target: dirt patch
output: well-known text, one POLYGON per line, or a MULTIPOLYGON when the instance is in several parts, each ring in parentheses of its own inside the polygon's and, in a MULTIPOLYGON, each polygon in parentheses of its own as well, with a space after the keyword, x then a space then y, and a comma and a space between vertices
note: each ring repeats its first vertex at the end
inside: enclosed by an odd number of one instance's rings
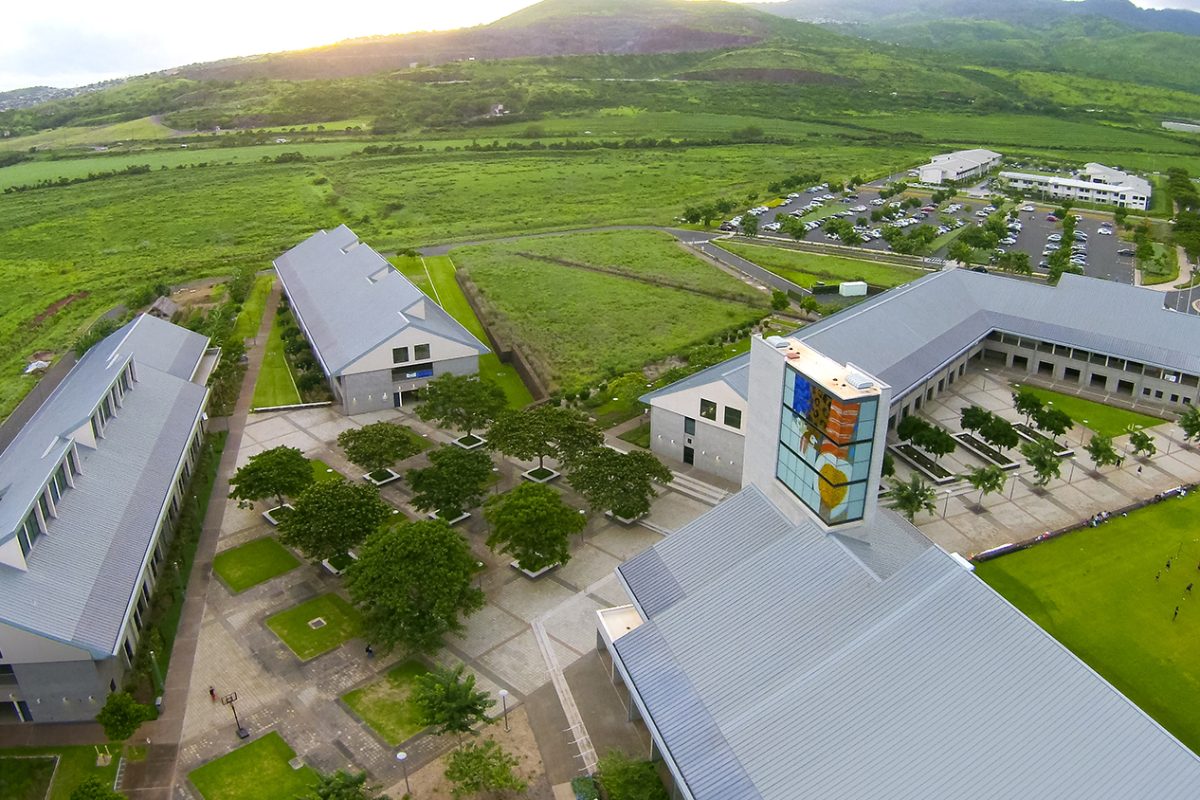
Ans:
POLYGON ((32 325, 36 327, 40 325, 71 304, 79 300, 86 299, 91 293, 87 291, 81 291, 67 296, 53 303, 33 318, 32 325))
POLYGON ((735 82, 757 82, 820 85, 849 85, 857 82, 852 79, 840 75, 797 69, 763 68, 727 68, 689 72, 678 75, 680 79, 689 80, 735 82))

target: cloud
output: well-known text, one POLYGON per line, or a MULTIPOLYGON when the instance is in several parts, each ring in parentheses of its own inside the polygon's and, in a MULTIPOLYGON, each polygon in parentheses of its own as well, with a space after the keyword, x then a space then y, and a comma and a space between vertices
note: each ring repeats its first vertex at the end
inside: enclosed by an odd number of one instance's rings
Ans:
POLYGON ((69 86, 119 76, 142 73, 160 68, 170 61, 170 53, 161 40, 133 31, 108 31, 92 30, 55 23, 33 23, 21 30, 15 46, 0 48, 0 85, 15 86, 38 84, 69 86))

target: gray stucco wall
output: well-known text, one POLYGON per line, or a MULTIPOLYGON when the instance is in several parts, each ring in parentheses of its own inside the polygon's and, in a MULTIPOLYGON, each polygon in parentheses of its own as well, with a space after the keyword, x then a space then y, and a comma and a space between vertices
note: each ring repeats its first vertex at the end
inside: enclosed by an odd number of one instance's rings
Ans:
POLYGON ((698 418, 694 436, 685 435, 685 416, 664 409, 651 407, 651 451, 657 455, 676 462, 683 462, 685 445, 695 449, 694 464, 697 470, 741 485, 745 437, 738 431, 698 418))
POLYGON ((103 706, 110 691, 110 681, 115 680, 119 690, 124 671, 123 666, 116 657, 101 662, 79 661, 12 665, 19 688, 18 698, 27 702, 33 722, 63 722, 92 720, 103 706))
MULTIPOLYGON (((340 379, 340 387, 334 390, 341 400, 344 413, 351 415, 394 408, 394 392, 418 389, 429 383, 429 378, 393 382, 390 369, 344 375, 340 379)), ((434 378, 443 374, 473 375, 478 373, 478 355, 433 362, 434 378)))

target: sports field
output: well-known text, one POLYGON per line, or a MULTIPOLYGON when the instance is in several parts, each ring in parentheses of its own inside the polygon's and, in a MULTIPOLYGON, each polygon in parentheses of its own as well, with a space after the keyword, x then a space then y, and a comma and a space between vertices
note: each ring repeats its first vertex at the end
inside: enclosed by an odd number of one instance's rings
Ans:
POLYGON ((1186 498, 1173 498, 1093 528, 1088 528, 979 565, 977 574, 1119 689, 1193 750, 1200 750, 1200 585, 1200 493, 1190 493, 1186 498))

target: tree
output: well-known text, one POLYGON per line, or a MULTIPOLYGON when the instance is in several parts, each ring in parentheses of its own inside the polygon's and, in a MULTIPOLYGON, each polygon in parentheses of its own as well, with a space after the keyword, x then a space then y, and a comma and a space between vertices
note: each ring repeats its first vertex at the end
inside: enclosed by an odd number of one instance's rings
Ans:
POLYGON ((140 725, 153 717, 153 710, 150 706, 137 702, 129 692, 116 692, 109 695, 104 706, 96 716, 96 720, 103 726, 107 739, 111 741, 124 741, 134 734, 140 725))
POLYGON ((503 791, 523 792, 528 784, 516 774, 515 769, 519 763, 515 757, 505 751, 492 738, 480 743, 470 743, 455 750, 448 756, 445 776, 453 785, 450 793, 457 800, 463 797, 486 792, 491 793, 503 791))
POLYGON ((790 306, 790 301, 787 292, 779 290, 772 290, 771 297, 771 306, 773 310, 778 311, 786 310, 790 306))
POLYGON ((281 446, 251 456, 246 464, 240 468, 230 480, 231 490, 229 498, 239 500, 239 507, 248 508, 256 501, 274 497, 278 505, 283 505, 286 497, 296 497, 314 481, 311 464, 297 448, 281 446))
POLYGON ((1200 407, 1193 405, 1186 409, 1180 416, 1178 422, 1183 432, 1185 441, 1190 442, 1194 439, 1200 439, 1200 407))
POLYGON ((1120 465, 1125 458, 1114 449, 1112 437, 1097 434, 1093 434, 1087 444, 1085 449, 1097 468, 1109 465, 1120 465))
POLYGON ((422 402, 417 408, 417 414, 424 421, 432 421, 443 426, 464 431, 467 437, 471 437, 474 430, 485 426, 494 420, 506 406, 507 402, 503 391, 496 385, 471 376, 463 376, 446 373, 429 382, 422 391, 422 402))
POLYGON ((742 219, 741 226, 743 234, 750 237, 756 237, 759 232, 759 221, 758 217, 752 214, 746 213, 742 219))
POLYGON ((1020 387, 1011 394, 1014 409, 1024 416, 1026 424, 1029 424, 1032 418, 1039 412, 1043 410, 1044 403, 1039 396, 1027 388, 1020 387))
POLYGON ((88 778, 74 788, 69 796, 69 800, 126 800, 126 796, 112 789, 111 782, 93 776, 88 778))
POLYGON ((557 564, 565 564, 570 558, 568 543, 571 535, 582 531, 586 523, 584 516, 565 504, 557 492, 543 484, 525 483, 506 493, 490 498, 485 505, 484 512, 492 530, 485 544, 494 552, 498 549, 513 556, 522 569, 532 572, 557 564))
POLYGON ((338 435, 337 442, 345 450, 347 458, 353 463, 370 473, 386 469, 395 463, 417 454, 421 448, 411 432, 401 426, 381 421, 358 428, 351 428, 338 435))
POLYGON ((993 414, 979 431, 979 436, 987 443, 999 450, 1009 449, 1017 446, 1019 439, 1017 432, 1007 420, 993 414))
POLYGON ((936 491, 922 480, 918 475, 913 475, 908 483, 897 480, 892 481, 892 496, 895 508, 900 511, 912 522, 916 514, 922 511, 934 512, 936 505, 936 491))
POLYGON ((967 474, 967 480, 974 488, 980 490, 979 505, 985 495, 1002 491, 1007 480, 1007 476, 1003 469, 994 465, 987 465, 976 469, 967 474))
POLYGON ((279 538, 284 544, 298 548, 308 557, 316 561, 338 556, 357 546, 378 529, 391 515, 392 508, 381 500, 378 491, 374 486, 337 480, 314 483, 296 499, 294 512, 285 516, 278 524, 279 538))
POLYGON ((414 507, 423 511, 435 512, 444 520, 454 520, 463 515, 467 509, 478 505, 484 497, 486 484, 492 473, 492 459, 484 450, 465 450, 454 445, 446 445, 429 454, 431 465, 425 468, 409 470, 407 477, 414 494, 411 502, 414 507))
POLYGON ((1043 407, 1034 414, 1034 421, 1038 429, 1050 434, 1053 439, 1064 434, 1073 427, 1073 420, 1066 412, 1048 405, 1043 407))
POLYGON ((487 713, 495 704, 485 691, 476 689, 476 676, 465 672, 465 666, 460 664, 454 669, 442 667, 417 677, 411 692, 410 701, 417 710, 422 724, 427 727, 435 727, 437 735, 473 733, 476 725, 490 723, 487 713))
POLYGON ((947 431, 939 426, 930 425, 915 438, 912 442, 934 457, 935 461, 955 451, 958 441, 947 431))
POLYGON ((672 473, 653 455, 644 451, 624 453, 603 446, 590 450, 573 464, 569 479, 571 486, 585 496, 593 509, 599 511, 611 511, 615 517, 635 519, 649 512, 651 498, 655 495, 654 483, 665 485, 673 479, 672 473))
MULTIPOLYGON (((585 417, 573 410, 547 404, 525 410, 504 412, 493 424, 488 433, 489 444, 496 450, 519 460, 539 459, 539 468, 544 468, 544 458, 550 454, 565 462, 579 449, 589 449, 599 445, 604 438, 585 417)), ((610 390, 626 393, 629 389, 623 377, 610 384, 610 390)), ((639 377, 639 390, 644 386, 644 378, 639 377)))
POLYGON ((1141 430, 1134 429, 1130 431, 1129 444, 1135 455, 1149 457, 1155 455, 1157 448, 1153 437, 1149 434, 1141 430))
POLYGON ((957 239, 951 243, 947 253, 950 260, 956 261, 962 263, 973 263, 975 252, 974 248, 962 241, 957 239))
POLYGON ((1023 444, 1020 451, 1028 463, 1033 469, 1036 477, 1034 485, 1045 486, 1051 479, 1060 477, 1061 469, 1061 459, 1056 453, 1056 446, 1051 442, 1045 440, 1023 444))
POLYGON ((914 415, 909 415, 901 420, 897 426, 897 435, 902 441, 913 442, 919 438, 927 431, 931 428, 930 423, 923 419, 914 415))
POLYGON ((332 774, 322 774, 318 776, 317 784, 308 790, 301 800, 389 800, 388 796, 379 794, 376 788, 367 785, 367 776, 365 772, 355 774, 338 771, 332 774))
POLYGON ((976 432, 982 429, 992 417, 992 413, 985 410, 977 406, 970 406, 961 409, 960 426, 967 431, 976 432))
POLYGON ((346 587, 352 600, 363 614, 363 627, 366 637, 385 653, 397 647, 410 654, 430 653, 440 647, 444 634, 462 629, 460 617, 483 607, 483 594, 473 583, 477 562, 465 540, 441 520, 402 523, 376 532, 357 550, 359 558, 350 565, 344 574, 346 587))
POLYGON ((894 458, 891 453, 885 451, 882 462, 881 471, 881 477, 891 477, 895 475, 895 463, 894 458))
POLYGON ((668 800, 668 796, 653 762, 631 759, 620 751, 611 751, 599 760, 597 776, 605 791, 605 795, 612 800, 668 800))

